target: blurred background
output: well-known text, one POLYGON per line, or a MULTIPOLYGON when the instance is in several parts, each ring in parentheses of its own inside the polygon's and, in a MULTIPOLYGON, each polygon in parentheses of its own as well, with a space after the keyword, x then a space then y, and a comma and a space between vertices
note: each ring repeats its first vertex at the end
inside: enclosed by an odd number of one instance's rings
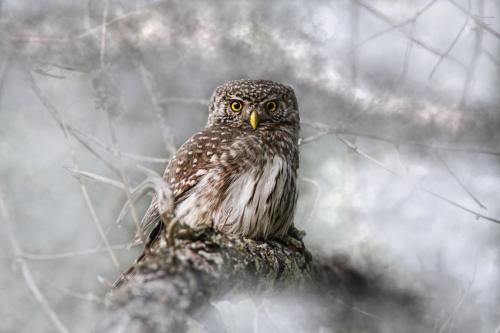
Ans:
MULTIPOLYGON (((284 1, 148 1, 144 0, 24 1, 4 0, 0 2, 0 318, 0 332, 88 332, 103 306, 109 286, 130 264, 141 249, 127 249, 136 229, 133 214, 127 214, 120 225, 115 223, 128 198, 122 185, 125 181, 133 191, 146 177, 141 165, 162 174, 171 152, 207 122, 207 101, 216 86, 228 80, 243 78, 278 80, 294 87, 298 98, 302 124, 300 196, 295 225, 306 232, 305 244, 316 253, 345 255, 360 269, 388 277, 395 288, 411 291, 424 301, 426 332, 430 322, 434 332, 500 332, 500 93, 500 4, 494 0, 440 0, 396 1, 392 0, 284 1)), ((246 298, 216 303, 229 332, 308 332, 308 309, 288 310, 290 304, 301 304, 301 300, 255 302, 246 298)), ((404 332, 423 323, 381 312, 374 317, 371 331, 404 332)), ((143 197, 134 204, 137 217, 141 218, 151 197, 143 197)), ((348 332, 348 326, 339 318, 337 327, 323 327, 324 332, 348 332)))

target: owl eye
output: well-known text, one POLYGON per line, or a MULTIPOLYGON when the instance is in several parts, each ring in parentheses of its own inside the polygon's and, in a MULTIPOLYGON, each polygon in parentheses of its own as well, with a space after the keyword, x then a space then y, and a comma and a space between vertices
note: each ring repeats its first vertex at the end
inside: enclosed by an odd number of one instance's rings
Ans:
POLYGON ((277 107, 277 103, 273 101, 269 101, 271 102, 267 102, 266 105, 267 110, 272 112, 276 111, 277 107))
POLYGON ((230 104, 231 109, 235 112, 237 112, 241 111, 244 105, 243 102, 235 100, 233 101, 231 101, 230 104))

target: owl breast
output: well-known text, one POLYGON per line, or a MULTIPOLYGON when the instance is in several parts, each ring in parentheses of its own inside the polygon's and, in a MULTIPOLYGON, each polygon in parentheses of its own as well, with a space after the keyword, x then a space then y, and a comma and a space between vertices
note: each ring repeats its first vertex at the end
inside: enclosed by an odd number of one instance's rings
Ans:
POLYGON ((227 178, 228 166, 212 169, 203 174, 199 182, 192 190, 189 196, 176 207, 176 214, 186 223, 193 226, 198 224, 202 221, 211 221, 217 229, 230 233, 257 239, 282 238, 292 224, 295 205, 297 200, 296 181, 296 172, 279 154, 273 157, 264 159, 259 163, 250 163, 227 178))

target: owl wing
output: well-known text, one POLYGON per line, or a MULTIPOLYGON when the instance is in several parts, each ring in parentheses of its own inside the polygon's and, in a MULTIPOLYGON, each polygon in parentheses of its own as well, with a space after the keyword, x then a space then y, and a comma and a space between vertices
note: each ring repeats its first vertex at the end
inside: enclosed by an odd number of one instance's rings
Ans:
MULTIPOLYGON (((174 196, 174 206, 183 201, 189 194, 191 189, 197 184, 202 176, 209 170, 214 167, 214 157, 220 157, 227 149, 232 141, 237 138, 240 134, 236 129, 222 126, 218 128, 208 128, 195 134, 187 141, 183 144, 169 162, 163 176, 164 180, 168 183, 174 196)), ((158 209, 158 205, 157 196, 155 195, 141 222, 144 231, 151 230, 148 237, 148 244, 151 244, 159 235, 163 227, 158 209)))

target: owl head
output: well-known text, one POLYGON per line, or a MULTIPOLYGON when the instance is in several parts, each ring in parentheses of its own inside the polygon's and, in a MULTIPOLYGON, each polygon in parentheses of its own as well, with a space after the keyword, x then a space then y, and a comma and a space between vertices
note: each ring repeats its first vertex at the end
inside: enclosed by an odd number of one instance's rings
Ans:
POLYGON ((229 81, 216 88, 210 101, 209 108, 209 114, 207 126, 222 125, 222 124, 249 130, 257 131, 265 129, 269 129, 280 128, 277 126, 287 126, 298 130, 300 122, 297 101, 293 89, 290 87, 277 82, 265 80, 249 80, 243 79, 229 81))

